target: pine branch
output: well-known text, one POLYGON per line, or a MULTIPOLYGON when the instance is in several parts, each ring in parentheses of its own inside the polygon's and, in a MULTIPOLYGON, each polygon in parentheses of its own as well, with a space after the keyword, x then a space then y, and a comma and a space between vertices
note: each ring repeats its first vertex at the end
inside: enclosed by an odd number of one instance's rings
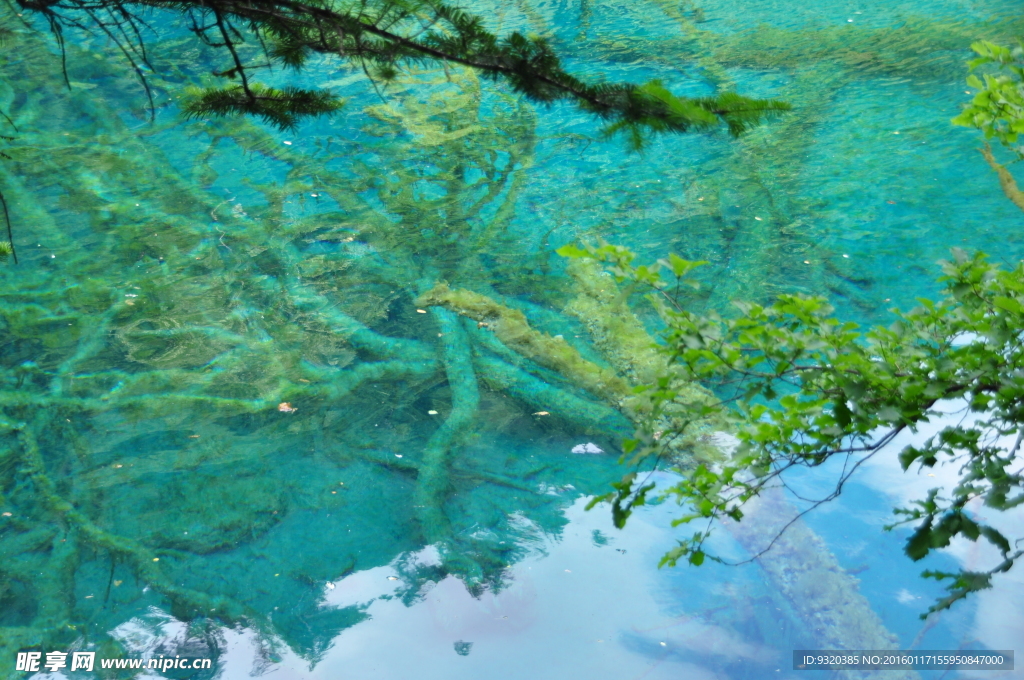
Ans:
MULTIPOLYGON (((301 69, 311 53, 336 55, 388 80, 408 66, 433 63, 456 63, 473 69, 485 77, 506 83, 535 104, 571 101, 584 110, 609 122, 604 133, 628 132, 631 146, 639 150, 653 134, 709 130, 724 124, 733 136, 790 107, 782 101, 751 99, 731 92, 704 98, 678 98, 656 80, 646 84, 588 84, 565 71, 551 46, 543 39, 512 33, 501 38, 485 29, 480 17, 435 0, 359 2, 346 6, 315 0, 18 0, 23 8, 44 14, 59 40, 62 25, 74 26, 76 12, 105 10, 129 24, 135 16, 128 8, 157 8, 182 13, 192 20, 192 31, 210 46, 228 50, 233 65, 218 75, 240 79, 247 102, 239 100, 239 88, 229 87, 218 97, 208 90, 194 105, 189 114, 234 112, 254 114, 275 125, 294 126, 299 117, 336 110, 337 106, 325 107, 332 95, 299 90, 281 91, 260 103, 247 73, 256 66, 243 62, 236 45, 249 38, 261 41, 267 58, 288 68, 301 69), (248 27, 244 34, 237 26, 248 27)), ((261 96, 268 97, 271 90, 264 88, 261 96)))
POLYGON ((236 114, 254 115, 262 120, 283 130, 293 130, 300 116, 317 116, 331 113, 341 108, 343 101, 327 91, 292 88, 281 90, 266 87, 257 83, 251 83, 247 91, 242 85, 226 88, 195 88, 188 91, 182 104, 182 108, 188 118, 193 119, 211 115, 222 116, 236 114))

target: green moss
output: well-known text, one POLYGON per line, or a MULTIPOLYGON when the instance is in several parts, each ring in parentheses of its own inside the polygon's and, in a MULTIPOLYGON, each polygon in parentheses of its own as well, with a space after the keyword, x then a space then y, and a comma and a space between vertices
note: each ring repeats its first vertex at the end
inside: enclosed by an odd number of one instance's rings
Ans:
POLYGON ((617 370, 635 384, 649 384, 666 371, 666 358, 659 352, 654 340, 646 330, 643 323, 632 311, 611 276, 605 273, 597 263, 591 260, 577 259, 570 262, 568 272, 576 283, 577 295, 568 304, 565 311, 580 320, 588 330, 595 345, 617 370))
POLYGON ((438 283, 435 287, 417 299, 417 304, 421 306, 439 305, 486 326, 505 345, 541 365, 556 371, 584 389, 605 399, 617 408, 622 409, 631 395, 630 386, 622 377, 585 359, 561 337, 553 337, 533 329, 522 312, 508 308, 483 295, 464 289, 451 290, 445 283, 438 283))

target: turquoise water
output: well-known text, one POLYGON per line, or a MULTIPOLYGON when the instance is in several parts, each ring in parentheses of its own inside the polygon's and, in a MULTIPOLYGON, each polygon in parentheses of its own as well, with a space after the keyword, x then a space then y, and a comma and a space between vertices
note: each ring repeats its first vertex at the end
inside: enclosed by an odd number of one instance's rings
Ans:
MULTIPOLYGON (((883 323, 890 308, 936 292, 937 261, 953 246, 983 249, 1005 263, 1024 256, 1020 217, 977 152, 977 135, 948 124, 962 103, 969 42, 1024 34, 1016 2, 719 3, 702 6, 655 2, 528 3, 486 9, 496 26, 548 35, 573 69, 592 78, 640 80, 659 77, 678 93, 701 94, 732 83, 743 93, 792 101, 795 112, 733 141, 724 135, 657 138, 641 157, 598 137, 599 125, 565 105, 536 109, 465 71, 423 71, 377 95, 358 72, 324 61, 302 77, 348 97, 344 112, 285 134, 240 120, 182 121, 173 103, 185 83, 206 80, 213 60, 183 32, 153 46, 158 110, 150 124, 139 85, 102 39, 71 38, 66 90, 51 43, 25 30, 0 57, 0 106, 19 127, 0 165, 0 185, 10 204, 21 265, 0 265, 0 409, 0 677, 26 677, 11 670, 17 650, 90 649, 104 655, 211 656, 213 671, 174 677, 476 677, 791 678, 790 652, 867 630, 919 649, 1011 649, 1021 640, 1024 587, 1012 572, 993 590, 928 623, 916 618, 940 592, 900 552, 905 533, 882 533, 891 507, 920 491, 882 460, 835 502, 809 518, 793 549, 758 566, 656 569, 658 557, 674 545, 673 506, 648 507, 622 533, 611 528, 607 510, 581 508, 622 474, 614 453, 628 423, 570 381, 510 351, 485 330, 437 308, 419 310, 414 299, 438 280, 483 293, 524 312, 535 327, 562 336, 592 362, 611 363, 566 306, 579 292, 554 249, 581 239, 605 238, 654 259, 669 251, 710 262, 690 306, 722 310, 734 298, 766 300, 784 290, 828 295, 844 317, 883 323), (815 558, 849 617, 824 631, 787 575, 815 558), (606 454, 572 453, 588 442, 606 454)), ((988 556, 956 545, 925 568, 981 565, 988 556)), ((727 528, 715 538, 722 552, 741 561, 754 542, 727 528)), ((824 470, 798 482, 810 489, 830 478, 824 470)), ((654 319, 637 299, 635 310, 654 332, 654 319)))

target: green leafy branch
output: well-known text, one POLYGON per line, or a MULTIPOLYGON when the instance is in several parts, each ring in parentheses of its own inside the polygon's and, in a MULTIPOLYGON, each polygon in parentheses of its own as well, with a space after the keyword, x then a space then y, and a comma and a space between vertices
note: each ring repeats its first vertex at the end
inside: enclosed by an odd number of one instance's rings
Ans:
POLYGON ((327 90, 271 89, 250 82, 251 71, 276 65, 300 71, 314 53, 334 56, 360 67, 373 82, 387 82, 412 65, 456 63, 472 68, 485 77, 505 82, 532 102, 546 104, 568 100, 609 123, 604 134, 628 133, 630 146, 639 150, 652 134, 707 130, 724 124, 733 136, 768 118, 791 109, 784 101, 748 98, 731 91, 709 97, 689 98, 674 96, 657 80, 645 85, 586 83, 565 71, 550 44, 542 37, 528 37, 515 32, 501 38, 485 29, 481 17, 435 0, 367 0, 345 3, 279 0, 18 0, 22 8, 41 14, 47 21, 62 46, 61 27, 87 28, 86 18, 100 26, 125 54, 152 99, 143 66, 152 70, 139 26, 147 26, 138 12, 149 7, 183 14, 195 34, 209 46, 227 51, 232 65, 214 75, 237 80, 240 84, 193 94, 183 105, 189 116, 249 113, 279 127, 292 127, 298 117, 320 115, 337 110, 342 103, 327 90), (261 60, 253 63, 240 48, 246 41, 259 46, 261 60))
MULTIPOLYGON (((959 536, 974 541, 983 538, 999 549, 1003 561, 988 572, 924 573, 928 577, 953 580, 948 595, 928 610, 944 609, 971 592, 990 586, 991 575, 1008 570, 1023 553, 1004 534, 974 517, 966 508, 974 500, 1001 511, 1024 504, 1024 481, 1018 455, 1024 432, 1024 264, 1008 272, 988 263, 983 255, 954 250, 954 261, 942 263, 945 297, 938 302, 922 299, 911 312, 896 311, 893 325, 866 330, 833 317, 833 310, 823 298, 784 294, 769 306, 737 302, 735 317, 693 314, 679 305, 678 289, 698 263, 671 256, 650 266, 635 266, 633 252, 606 244, 594 247, 560 249, 561 255, 599 260, 618 281, 643 286, 666 326, 660 348, 667 358, 665 373, 636 391, 649 395, 653 409, 635 438, 623 444, 633 463, 658 462, 692 422, 719 410, 734 420, 736 445, 714 461, 679 461, 686 471, 683 480, 662 493, 690 509, 675 526, 706 520, 708 526, 663 556, 662 564, 674 565, 682 558, 697 566, 710 558, 704 546, 715 520, 742 520, 744 504, 769 488, 786 484, 784 473, 795 467, 816 467, 838 456, 845 460, 838 483, 821 498, 811 499, 810 510, 837 497, 859 466, 890 444, 896 435, 942 414, 939 401, 961 400, 975 420, 945 427, 920 446, 906 446, 898 456, 904 470, 947 464, 959 465, 959 480, 948 499, 934 491, 911 508, 897 508, 898 524, 916 523, 904 551, 915 562, 959 536), (698 383, 715 391, 718 401, 694 407, 677 400, 679 384, 698 383), (1008 449, 1000 440, 1017 433, 1016 443, 1008 449), (681 408, 691 409, 688 417, 678 417, 681 408)), ((616 485, 616 491, 592 502, 611 501, 617 525, 623 526, 632 507, 644 504, 652 485, 636 485, 634 473, 616 485)))
POLYGON ((1012 48, 985 41, 977 41, 970 46, 979 57, 968 62, 972 73, 967 80, 967 84, 978 91, 971 103, 951 121, 957 125, 977 128, 983 132, 987 140, 995 139, 1008 148, 1013 148, 1019 159, 1024 158, 1024 148, 1014 147, 1024 130, 1024 42, 1012 48), (996 74, 983 74, 981 78, 972 72, 982 66, 995 64, 1000 68, 996 74))

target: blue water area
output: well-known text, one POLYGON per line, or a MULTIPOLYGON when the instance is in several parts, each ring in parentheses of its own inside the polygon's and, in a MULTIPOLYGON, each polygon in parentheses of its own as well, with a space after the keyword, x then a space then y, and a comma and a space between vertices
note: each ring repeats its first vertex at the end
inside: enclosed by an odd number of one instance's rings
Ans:
MULTIPOLYGON (((779 526, 833 486, 840 470, 827 466, 797 476, 739 523, 717 526, 708 547, 727 563, 658 569, 659 558, 694 530, 671 525, 686 510, 666 501, 639 508, 622 531, 613 527, 608 506, 584 507, 628 471, 617 459, 632 423, 585 376, 527 350, 454 303, 461 315, 422 296, 440 283, 487 297, 578 352, 587 366, 633 378, 600 321, 617 300, 588 293, 609 283, 570 271, 555 249, 579 241, 625 244, 647 262, 671 253, 708 262, 682 300, 689 309, 728 313, 735 299, 767 302, 782 292, 826 295, 840 316, 864 324, 888 322, 891 310, 940 293, 937 262, 953 247, 983 250, 1007 266, 1024 256, 1021 216, 978 151, 979 133, 949 123, 970 96, 964 83, 971 41, 1024 35, 1019 3, 1000 0, 876 2, 519 1, 471 4, 493 30, 544 36, 573 73, 593 81, 659 81, 678 95, 703 96, 726 90, 789 101, 794 109, 734 139, 724 132, 655 136, 640 153, 568 102, 537 106, 464 68, 415 66, 384 88, 373 88, 361 69, 329 57, 314 57, 303 72, 261 71, 263 82, 328 88, 346 99, 343 111, 281 131, 247 118, 183 118, 177 104, 189 85, 215 85, 226 55, 200 43, 177 17, 156 14, 149 46, 152 111, 136 76, 107 37, 66 31, 66 68, 43 24, 27 27, 2 8, 0 24, 13 32, 0 58, 0 108, 18 129, 2 147, 0 186, 9 208, 19 263, 0 262, 0 678, 30 677, 13 668, 18 652, 94 651, 99 659, 210 658, 211 669, 147 671, 137 677, 438 678, 683 678, 698 680, 879 676, 793 670, 792 651, 872 643, 906 649, 1024 649, 1024 588, 1018 570, 996 577, 995 587, 924 621, 920 617, 944 590, 920 571, 990 568, 995 556, 965 541, 915 564, 901 553, 911 528, 884 529, 901 507, 952 479, 950 471, 903 474, 894 458, 902 440, 864 465, 840 497, 802 518, 775 549, 752 561, 779 526)), ((656 338, 661 326, 640 295, 629 298, 629 323, 656 338)), ((885 678, 1021 677, 1021 673, 924 671, 885 678)), ((35 677, 99 677, 61 668, 35 677)), ((665 489, 679 473, 663 469, 651 478, 665 489)), ((240 47, 244 59, 260 59, 252 41, 240 47)), ((1011 529, 1019 516, 992 517, 1011 529)))

